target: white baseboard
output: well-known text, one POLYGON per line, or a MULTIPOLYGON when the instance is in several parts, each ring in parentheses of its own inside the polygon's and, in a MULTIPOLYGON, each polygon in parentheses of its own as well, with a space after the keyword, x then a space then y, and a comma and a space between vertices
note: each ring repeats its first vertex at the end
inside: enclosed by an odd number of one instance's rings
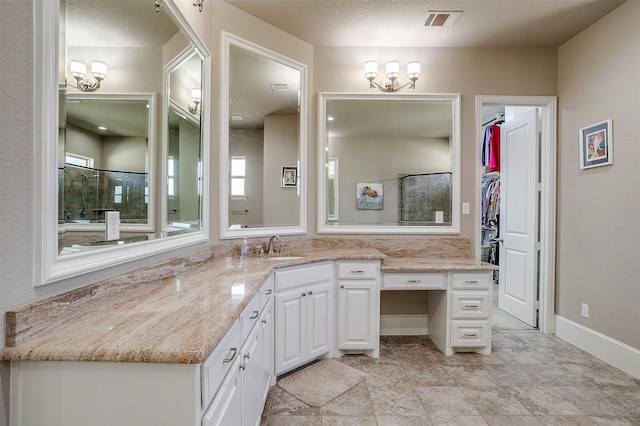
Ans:
POLYGON ((428 315, 380 315, 380 335, 428 335, 428 315))
POLYGON ((640 350, 563 317, 556 315, 556 335, 566 341, 616 367, 640 380, 640 350))

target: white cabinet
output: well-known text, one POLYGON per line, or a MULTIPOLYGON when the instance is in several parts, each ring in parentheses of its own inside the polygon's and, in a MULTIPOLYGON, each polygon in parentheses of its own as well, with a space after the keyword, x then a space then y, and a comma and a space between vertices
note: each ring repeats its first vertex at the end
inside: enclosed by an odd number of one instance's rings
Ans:
POLYGON ((357 261, 359 262, 341 261, 337 263, 338 294, 337 299, 337 349, 344 352, 365 352, 372 351, 371 356, 378 357, 379 351, 379 261, 371 262, 357 261))
POLYGON ((453 351, 474 350, 482 354, 490 355, 491 351, 491 297, 492 272, 479 272, 472 271, 468 272, 451 272, 450 323, 450 344, 453 351))
MULTIPOLYGON (((231 365, 229 373, 215 393, 215 398, 202 419, 202 426, 223 426, 230 425, 255 426, 260 424, 263 409, 269 389, 275 382, 273 358, 274 337, 273 332, 273 280, 271 276, 243 311, 239 320, 242 330, 242 335, 246 336, 231 365)), ((210 384, 211 389, 215 386, 210 384)))
POLYGON ((276 272, 275 320, 276 326, 275 334, 276 374, 280 374, 293 369, 330 352, 332 348, 333 302, 333 268, 331 264, 322 264, 313 266, 293 268, 276 272))

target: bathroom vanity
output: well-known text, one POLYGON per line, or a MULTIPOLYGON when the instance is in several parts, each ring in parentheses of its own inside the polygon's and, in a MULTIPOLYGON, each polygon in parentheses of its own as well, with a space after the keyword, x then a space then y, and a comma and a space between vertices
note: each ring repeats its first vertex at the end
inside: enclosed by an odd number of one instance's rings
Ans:
MULTIPOLYGON (((19 334, 24 324, 11 322, 18 332, 17 345, 3 349, 3 359, 11 362, 11 418, 14 425, 111 425, 115 424, 246 425, 259 424, 266 397, 277 376, 321 357, 335 357, 355 352, 377 357, 379 352, 380 292, 406 289, 429 290, 429 313, 428 334, 446 356, 467 349, 487 354, 491 351, 490 303, 491 299, 490 275, 492 266, 470 260, 448 261, 389 258, 376 249, 311 250, 300 256, 242 259, 235 257, 214 258, 134 292, 106 308, 88 310, 74 320, 21 341, 19 334)), ((14 310, 14 318, 26 318, 26 313, 41 310, 39 317, 44 321, 57 309, 65 309, 59 296, 14 310)))

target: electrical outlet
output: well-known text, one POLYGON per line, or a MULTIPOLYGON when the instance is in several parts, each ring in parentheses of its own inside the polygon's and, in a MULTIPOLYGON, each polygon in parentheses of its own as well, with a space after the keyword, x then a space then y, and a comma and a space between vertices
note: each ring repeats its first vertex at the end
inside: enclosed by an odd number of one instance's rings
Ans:
POLYGON ((106 235, 105 237, 106 241, 110 241, 119 239, 120 227, 119 229, 120 221, 120 215, 119 211, 106 211, 105 214, 105 223, 106 235))
POLYGON ((581 313, 582 317, 589 318, 589 305, 587 304, 582 303, 581 308, 581 313))

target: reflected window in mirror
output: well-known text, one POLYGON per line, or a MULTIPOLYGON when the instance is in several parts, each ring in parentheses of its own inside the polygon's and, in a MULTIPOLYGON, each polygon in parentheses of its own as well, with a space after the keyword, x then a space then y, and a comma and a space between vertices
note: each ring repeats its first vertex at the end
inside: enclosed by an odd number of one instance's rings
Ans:
POLYGON ((300 234, 306 232, 305 207, 305 185, 300 176, 304 176, 306 143, 305 97, 306 67, 285 57, 225 33, 223 54, 228 58, 222 75, 224 101, 222 108, 222 122, 228 124, 221 129, 220 159, 221 181, 220 194, 221 238, 233 238, 279 234, 300 234), (296 168, 299 178, 294 185, 283 185, 283 170, 296 168))
POLYGON ((404 95, 332 94, 320 93, 319 100, 320 141, 318 169, 320 178, 318 233, 372 233, 376 234, 431 233, 459 233, 459 207, 460 95, 404 95))

